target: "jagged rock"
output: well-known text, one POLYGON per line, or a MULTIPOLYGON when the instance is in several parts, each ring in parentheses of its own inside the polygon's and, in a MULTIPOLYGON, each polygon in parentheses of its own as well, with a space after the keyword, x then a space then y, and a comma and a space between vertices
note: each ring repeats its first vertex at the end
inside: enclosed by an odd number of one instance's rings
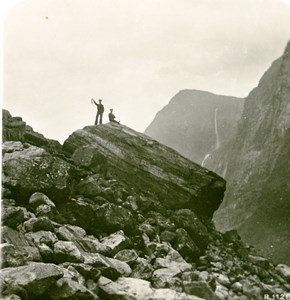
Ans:
POLYGON ((227 288, 219 283, 218 281, 216 285, 215 293, 219 299, 224 300, 228 299, 228 296, 229 292, 228 288, 227 288))
POLYGON ((23 223, 23 227, 26 232, 46 231, 50 231, 54 232, 54 226, 50 219, 49 219, 45 216, 46 217, 32 218, 28 220, 23 223))
POLYGON ((43 149, 33 146, 29 146, 28 148, 21 151, 16 151, 12 153, 6 153, 3 157, 3 162, 4 184, 8 186, 14 195, 15 200, 22 202, 28 201, 28 198, 36 191, 42 192, 54 201, 63 201, 69 195, 71 178, 70 172, 71 166, 66 162, 56 157, 51 156, 50 154, 43 149))
POLYGON ((152 276, 154 269, 152 265, 149 261, 143 258, 138 257, 136 261, 133 266, 132 265, 133 270, 130 276, 134 278, 138 278, 146 280, 150 280, 152 276))
POLYGON ((66 262, 62 264, 65 268, 73 267, 76 270, 83 276, 86 278, 90 278, 95 281, 97 282, 99 278, 101 275, 101 273, 99 269, 92 266, 88 264, 82 263, 76 263, 66 262))
POLYGON ((85 167, 90 169, 95 172, 106 172, 107 168, 107 163, 106 156, 101 154, 100 153, 94 146, 85 146, 83 147, 77 148, 74 152, 72 156, 72 159, 77 166, 81 167, 85 167))
POLYGON ((16 250, 14 245, 12 244, 5 243, 0 245, 1 252, 2 258, 1 265, 3 268, 12 267, 17 267, 25 264, 26 260, 26 256, 25 253, 17 251, 16 250))
POLYGON ((47 205, 55 208, 55 204, 44 194, 39 192, 36 192, 31 195, 29 199, 29 204, 30 206, 33 210, 34 211, 36 210, 38 206, 43 205, 47 205))
POLYGON ((99 299, 99 297, 94 293, 88 289, 83 285, 69 278, 62 278, 57 281, 55 285, 51 290, 52 291, 48 294, 50 298, 51 299, 99 299))
POLYGON ((94 197, 100 195, 101 195, 102 189, 98 181, 99 175, 97 174, 90 176, 80 181, 78 185, 76 187, 76 191, 77 193, 86 197, 94 197))
POLYGON ((127 263, 130 265, 131 265, 138 259, 138 255, 134 249, 124 249, 120 251, 114 256, 115 259, 126 262, 127 263))
POLYGON ((40 255, 39 251, 32 241, 27 239, 24 234, 18 231, 12 229, 6 226, 2 226, 2 243, 6 243, 10 244, 14 246, 15 247, 10 249, 13 250, 13 254, 9 254, 7 253, 8 256, 11 255, 17 259, 17 260, 22 261, 22 258, 24 258, 25 262, 30 261, 41 261, 42 259, 40 255))
POLYGON ((106 247, 110 249, 110 253, 108 253, 112 256, 116 254, 116 253, 130 245, 130 240, 125 235, 123 231, 121 230, 101 239, 101 243, 106 247))
POLYGON ((218 298, 212 290, 208 283, 204 281, 191 281, 189 282, 183 282, 183 286, 185 293, 189 294, 190 295, 194 295, 199 297, 203 299, 210 300, 218 300, 218 298))
POLYGON ((243 286, 240 282, 236 282, 231 285, 231 289, 236 292, 241 292, 243 288, 243 286))
POLYGON ((34 262, 26 266, 11 268, 2 269, 0 273, 0 279, 2 283, 2 294, 5 295, 14 294, 18 294, 20 289, 23 293, 27 292, 26 293, 29 297, 28 299, 39 296, 43 295, 59 278, 63 276, 63 272, 61 268, 53 264, 49 264, 39 263, 34 262))
POLYGON ((181 273, 180 269, 176 268, 172 269, 173 268, 169 268, 165 267, 167 268, 162 268, 158 269, 153 272, 152 281, 155 287, 159 288, 163 288, 168 287, 175 284, 177 280, 179 280, 180 279, 176 277, 181 274, 181 273))
POLYGON ((81 130, 76 131, 65 141, 63 146, 65 150, 71 153, 84 146, 90 146, 95 147, 101 155, 106 156, 106 160, 108 167, 108 172, 128 183, 129 183, 142 190, 148 190, 148 186, 155 191, 159 201, 168 208, 180 208, 186 206, 190 207, 198 213, 211 216, 218 207, 222 199, 225 186, 224 180, 182 157, 175 151, 160 144, 146 136, 124 126, 111 123, 99 126, 88 126, 81 130))
POLYGON ((121 275, 128 276, 130 275, 132 271, 130 267, 127 263, 117 260, 118 259, 109 258, 97 253, 92 254, 88 253, 83 253, 85 260, 84 262, 91 265, 95 267, 99 267, 106 271, 112 269, 116 271, 119 276, 116 277, 118 277, 121 275))
POLYGON ((13 294, 14 295, 10 295, 1 299, 5 300, 22 300, 20 297, 20 296, 13 294))
POLYGON ((24 146, 21 142, 17 141, 19 142, 11 141, 7 141, 2 144, 2 155, 4 155, 6 153, 11 153, 15 151, 23 151, 25 147, 24 146))
POLYGON ((183 257, 189 257, 195 260, 199 257, 200 253, 200 249, 198 247, 193 241, 185 229, 181 228, 178 228, 176 231, 176 238, 174 242, 174 243, 176 250, 178 250, 183 257))
POLYGON ((3 125, 2 132, 2 138, 4 142, 7 141, 23 141, 26 128, 26 123, 19 117, 12 117, 8 110, 2 110, 2 121, 3 125))
POLYGON ((99 278, 100 296, 106 299, 118 299, 123 300, 127 299, 136 300, 142 299, 147 300, 151 299, 152 300, 164 299, 169 300, 202 300, 200 298, 190 295, 183 293, 179 293, 173 290, 167 289, 155 289, 151 288, 150 282, 141 279, 131 278, 127 278, 121 277, 115 282, 112 281, 104 277, 99 278))
POLYGON ((160 234, 160 237, 161 241, 170 242, 172 242, 177 236, 177 234, 173 232, 166 230, 164 231, 160 234))
POLYGON ((125 233, 130 233, 136 231, 136 222, 131 212, 124 208, 111 203, 108 203, 101 206, 95 210, 95 217, 96 227, 97 225, 102 232, 112 233, 118 230, 124 230, 125 233))
POLYGON ((263 257, 251 255, 248 255, 248 258, 251 263, 256 265, 264 269, 268 269, 269 267, 269 261, 263 257))
POLYGON ((228 277, 229 276, 227 276, 224 274, 213 273, 213 275, 218 282, 222 285, 228 288, 231 286, 231 283, 228 277))
POLYGON ((172 217, 172 220, 180 227, 185 229, 189 234, 192 239, 197 246, 198 244, 198 248, 203 249, 209 244, 209 234, 206 227, 200 221, 197 217, 194 212, 193 212, 188 209, 182 209, 175 211, 172 217))
POLYGON ((54 244, 54 251, 55 259, 58 263, 67 262, 84 262, 84 258, 79 250, 73 242, 67 241, 59 241, 54 244))
POLYGON ((151 224, 155 225, 162 230, 175 231, 176 228, 174 223, 168 218, 163 216, 162 214, 155 211, 150 211, 145 215, 147 215, 147 219, 148 217, 151 221, 152 219, 151 224))
POLYGON ((276 269, 279 275, 281 275, 289 284, 290 282, 290 267, 284 264, 280 264, 278 265, 277 265, 276 269))
POLYGON ((191 270, 192 269, 192 265, 183 261, 178 261, 178 262, 173 260, 173 261, 167 258, 156 258, 155 262, 155 266, 157 269, 162 268, 168 268, 173 270, 177 270, 182 272, 191 270))
POLYGON ((157 232, 157 231, 156 227, 152 226, 152 225, 147 223, 148 220, 146 220, 146 221, 139 225, 138 226, 138 230, 144 234, 148 235, 147 236, 152 238, 156 236, 157 232))
POLYGON ((53 247, 53 246, 58 240, 57 236, 53 233, 49 231, 39 231, 35 232, 31 232, 26 234, 26 237, 30 238, 37 246, 41 244, 45 244, 49 246, 49 247, 53 247))
POLYGON ((253 299, 262 299, 261 290, 258 286, 256 286, 251 283, 247 281, 246 280, 243 284, 243 294, 245 294, 248 298, 253 299))
POLYGON ((124 208, 111 203, 107 203, 100 206, 94 204, 84 199, 80 198, 78 199, 74 199, 70 201, 60 208, 60 212, 67 223, 73 224, 81 227, 85 229, 88 233, 97 234, 102 232, 111 233, 115 232, 118 230, 124 230, 126 234, 126 232, 131 232, 136 230, 136 222, 131 212, 124 208))
POLYGON ((82 239, 86 235, 86 231, 82 228, 81 227, 67 224, 65 225, 60 227, 56 230, 56 234, 60 240, 69 241, 74 241, 82 239))
POLYGON ((93 236, 87 236, 83 238, 75 241, 76 246, 78 247, 81 252, 83 251, 93 253, 99 253, 105 255, 110 255, 111 253, 111 249, 107 246, 100 242, 99 241, 98 239, 93 236))
POLYGON ((24 221, 24 213, 22 208, 18 207, 6 207, 2 212, 2 221, 3 225, 6 225, 14 229, 24 221))

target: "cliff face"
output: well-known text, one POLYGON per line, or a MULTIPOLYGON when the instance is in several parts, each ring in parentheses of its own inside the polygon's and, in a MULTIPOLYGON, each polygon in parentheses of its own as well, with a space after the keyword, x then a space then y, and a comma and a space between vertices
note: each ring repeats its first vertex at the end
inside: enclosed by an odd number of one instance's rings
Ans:
POLYGON ((223 169, 228 168, 225 177, 228 181, 225 199, 215 216, 215 222, 219 230, 225 230, 237 228, 243 239, 261 249, 264 254, 271 257, 276 261, 290 263, 290 238, 289 234, 290 220, 290 158, 290 47, 289 43, 283 56, 274 62, 261 79, 258 86, 247 97, 235 140, 230 149, 218 154, 205 166, 220 173, 219 165, 223 164, 223 169))
POLYGON ((171 299, 195 300, 202 299, 261 299, 266 295, 289 292, 290 268, 284 265, 275 266, 265 258, 261 257, 249 246, 242 242, 235 231, 220 234, 214 230, 211 220, 212 213, 220 206, 226 182, 219 176, 196 165, 169 148, 146 136, 121 125, 111 124, 86 127, 73 133, 62 146, 36 133, 19 118, 14 118, 4 110, 3 126, 5 139, 2 149, 3 158, 2 207, 2 269, 0 273, 1 295, 5 299, 171 299))
POLYGON ((193 90, 182 90, 170 100, 169 104, 164 107, 156 116, 152 122, 145 131, 145 133, 168 146, 173 148, 183 155, 200 165, 205 160, 210 159, 211 154, 221 147, 227 146, 236 133, 237 125, 237 121, 240 119, 244 100, 240 98, 216 95, 208 92, 193 90))

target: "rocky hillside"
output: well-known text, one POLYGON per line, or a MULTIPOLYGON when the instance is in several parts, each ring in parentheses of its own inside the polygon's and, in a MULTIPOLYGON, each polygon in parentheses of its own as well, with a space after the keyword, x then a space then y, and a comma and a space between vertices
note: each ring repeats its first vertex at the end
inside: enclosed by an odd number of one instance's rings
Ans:
POLYGON ((183 155, 195 162, 201 164, 206 160, 210 159, 212 153, 221 147, 227 147, 236 133, 237 123, 241 116, 244 99, 234 97, 217 95, 207 92, 195 90, 182 90, 170 100, 169 104, 159 111, 152 122, 145 131, 145 133, 162 143, 176 150, 183 155))
POLYGON ((62 146, 36 133, 19 118, 13 117, 5 110, 3 116, 4 142, 2 148, 3 157, 2 196, 2 268, 0 274, 2 299, 173 299, 258 299, 278 295, 286 295, 290 290, 290 269, 285 265, 276 266, 256 253, 253 248, 242 242, 234 230, 220 235, 212 226, 211 217, 222 201, 226 181, 213 173, 204 169, 181 156, 173 150, 162 145, 146 136, 121 125, 110 124, 86 127, 73 133, 62 146))
POLYGON ((219 230, 227 231, 234 228, 238 230, 243 239, 261 250, 263 254, 271 258, 277 263, 282 262, 290 264, 290 237, 289 233, 290 219, 290 119, 290 42, 283 56, 274 62, 261 79, 257 88, 252 91, 246 99, 242 117, 239 126, 236 138, 231 148, 216 153, 215 157, 205 165, 211 169, 221 173, 226 169, 227 189, 225 199, 215 216, 215 221, 219 230))

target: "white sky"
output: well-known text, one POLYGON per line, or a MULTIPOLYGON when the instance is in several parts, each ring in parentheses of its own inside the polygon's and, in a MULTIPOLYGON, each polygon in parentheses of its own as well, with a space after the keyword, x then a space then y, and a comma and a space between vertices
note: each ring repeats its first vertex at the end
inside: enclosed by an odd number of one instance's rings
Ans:
POLYGON ((37 131, 42 133, 47 137, 57 139, 62 142, 73 131, 94 123, 96 108, 89 103, 92 97, 96 100, 102 97, 105 107, 105 123, 110 108, 114 108, 114 112, 121 123, 140 131, 147 127, 157 112, 181 89, 198 89, 226 95, 245 96, 256 86, 260 77, 273 61, 281 55, 290 37, 290 0, 120 0, 1 0, 1 20, 6 11, 4 43, 4 101, 3 106, 14 115, 19 115, 37 131))

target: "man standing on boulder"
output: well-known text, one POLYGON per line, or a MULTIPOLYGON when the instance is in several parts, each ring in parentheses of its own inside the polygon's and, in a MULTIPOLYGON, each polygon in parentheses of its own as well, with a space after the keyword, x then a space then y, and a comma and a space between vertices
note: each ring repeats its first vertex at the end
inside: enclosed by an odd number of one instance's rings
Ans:
POLYGON ((91 99, 91 103, 94 103, 97 107, 97 113, 95 121, 95 125, 98 125, 98 120, 99 120, 99 124, 102 124, 102 116, 104 112, 104 106, 102 105, 102 101, 101 99, 97 100, 100 102, 98 103, 97 104, 93 98, 91 99), (99 118, 100 116, 100 121, 99 118))

